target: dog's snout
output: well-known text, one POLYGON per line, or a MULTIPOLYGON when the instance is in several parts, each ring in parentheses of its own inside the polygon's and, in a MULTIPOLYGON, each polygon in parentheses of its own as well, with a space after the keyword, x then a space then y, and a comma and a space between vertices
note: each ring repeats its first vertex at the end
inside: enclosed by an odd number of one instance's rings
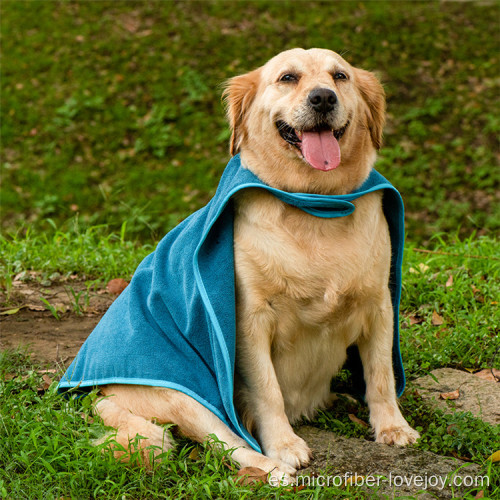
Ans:
POLYGON ((326 88, 317 88, 312 90, 309 94, 308 99, 308 104, 312 107, 314 111, 322 113, 327 113, 333 110, 337 102, 337 97, 334 91, 326 88))

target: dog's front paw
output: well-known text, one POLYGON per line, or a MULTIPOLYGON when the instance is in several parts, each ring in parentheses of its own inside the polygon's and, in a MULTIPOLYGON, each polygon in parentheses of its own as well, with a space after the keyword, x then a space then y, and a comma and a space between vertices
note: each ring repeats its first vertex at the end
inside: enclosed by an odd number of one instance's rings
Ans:
POLYGON ((405 426, 403 427, 393 427, 386 429, 384 429, 377 433, 376 442, 381 443, 392 445, 401 446, 405 446, 409 444, 415 443, 420 436, 418 432, 409 426, 405 426))
POLYGON ((312 456, 312 453, 305 441, 301 438, 292 433, 293 434, 281 438, 265 449, 265 455, 275 460, 278 460, 296 469, 302 468, 308 464, 312 456))

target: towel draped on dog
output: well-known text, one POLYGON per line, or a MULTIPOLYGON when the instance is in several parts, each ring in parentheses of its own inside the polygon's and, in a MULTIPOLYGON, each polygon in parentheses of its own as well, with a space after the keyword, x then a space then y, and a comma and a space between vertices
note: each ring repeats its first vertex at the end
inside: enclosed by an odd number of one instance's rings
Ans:
MULTIPOLYGON (((192 397, 210 410, 255 449, 260 452, 259 445, 242 424, 233 404, 236 321, 233 240, 233 195, 242 189, 253 188, 265 189, 281 200, 317 217, 330 218, 349 216, 356 208, 352 201, 374 191, 383 190, 383 210, 389 226, 392 251, 390 282, 394 319, 393 362, 398 397, 404 391, 405 379, 399 344, 399 310, 404 232, 403 202, 398 192, 384 177, 374 170, 360 188, 347 195, 323 195, 285 192, 268 186, 241 164, 237 154, 228 163, 215 194, 209 203, 183 221, 162 239, 153 253, 146 257, 138 267, 130 283, 114 302, 85 342, 59 383, 59 391, 64 392, 71 388, 89 390, 93 387, 108 384, 129 384, 155 386, 176 389, 192 397)), ((349 354, 351 371, 362 374, 362 366, 357 349, 349 354)))

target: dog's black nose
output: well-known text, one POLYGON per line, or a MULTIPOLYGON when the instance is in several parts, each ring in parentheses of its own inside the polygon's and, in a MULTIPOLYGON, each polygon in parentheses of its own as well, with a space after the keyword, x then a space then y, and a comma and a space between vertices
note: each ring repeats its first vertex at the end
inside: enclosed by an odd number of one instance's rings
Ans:
POLYGON ((322 113, 327 113, 333 110, 337 101, 337 97, 335 93, 331 90, 326 88, 316 88, 309 93, 308 100, 308 104, 316 111, 322 113))

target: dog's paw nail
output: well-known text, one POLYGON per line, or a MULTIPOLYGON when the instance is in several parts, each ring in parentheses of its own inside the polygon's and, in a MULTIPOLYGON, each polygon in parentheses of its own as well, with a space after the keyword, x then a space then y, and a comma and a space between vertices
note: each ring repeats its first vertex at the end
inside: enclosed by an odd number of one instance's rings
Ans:
POLYGON ((408 426, 404 428, 402 427, 397 427, 384 430, 378 433, 376 440, 376 442, 386 444, 399 446, 403 446, 414 443, 418 440, 420 436, 418 432, 408 426))

